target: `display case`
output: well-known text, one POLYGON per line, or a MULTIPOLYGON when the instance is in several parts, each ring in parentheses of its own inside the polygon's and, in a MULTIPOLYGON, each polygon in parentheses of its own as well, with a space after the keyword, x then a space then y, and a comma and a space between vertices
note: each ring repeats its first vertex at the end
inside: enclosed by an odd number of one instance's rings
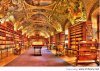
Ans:
POLYGON ((91 63, 95 62, 98 66, 99 64, 97 60, 98 51, 97 42, 95 41, 83 41, 79 42, 76 58, 76 65, 78 65, 80 63, 88 63, 93 62, 91 63))

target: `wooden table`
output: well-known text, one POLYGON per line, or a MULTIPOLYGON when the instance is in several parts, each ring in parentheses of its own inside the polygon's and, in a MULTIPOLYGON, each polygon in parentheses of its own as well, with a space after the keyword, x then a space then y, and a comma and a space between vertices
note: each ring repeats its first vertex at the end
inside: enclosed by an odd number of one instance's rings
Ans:
POLYGON ((42 45, 35 45, 33 46, 34 50, 34 56, 41 56, 42 54, 41 53, 42 45))

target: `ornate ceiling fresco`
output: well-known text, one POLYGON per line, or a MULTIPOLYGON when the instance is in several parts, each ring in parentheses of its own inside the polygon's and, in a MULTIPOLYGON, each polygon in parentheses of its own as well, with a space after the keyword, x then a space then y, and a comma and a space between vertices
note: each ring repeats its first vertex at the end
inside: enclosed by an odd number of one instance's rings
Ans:
POLYGON ((79 21, 83 21, 86 20, 86 13, 82 3, 82 1, 78 0, 0 0, 0 18, 1 18, 0 20, 7 20, 7 19, 13 22, 14 22, 14 26, 15 28, 13 29, 18 30, 22 30, 22 34, 27 34, 27 36, 31 36, 35 33, 33 32, 37 32, 37 31, 41 34, 46 37, 50 37, 48 36, 55 34, 53 33, 57 33, 63 31, 63 27, 62 29, 63 24, 67 21, 66 20, 72 24, 74 24, 79 21))
POLYGON ((27 3, 33 6, 47 6, 53 3, 55 1, 53 0, 25 0, 27 3))

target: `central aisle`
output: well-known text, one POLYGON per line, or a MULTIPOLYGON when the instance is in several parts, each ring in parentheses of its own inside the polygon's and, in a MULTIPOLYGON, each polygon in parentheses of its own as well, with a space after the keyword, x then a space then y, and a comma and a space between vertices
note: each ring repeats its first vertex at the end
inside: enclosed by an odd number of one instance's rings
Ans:
POLYGON ((72 66, 66 62, 62 59, 56 56, 48 50, 46 49, 48 48, 42 48, 42 56, 34 56, 33 53, 34 53, 33 50, 34 52, 33 48, 30 48, 30 49, 18 57, 17 58, 6 65, 4 66, 72 66))

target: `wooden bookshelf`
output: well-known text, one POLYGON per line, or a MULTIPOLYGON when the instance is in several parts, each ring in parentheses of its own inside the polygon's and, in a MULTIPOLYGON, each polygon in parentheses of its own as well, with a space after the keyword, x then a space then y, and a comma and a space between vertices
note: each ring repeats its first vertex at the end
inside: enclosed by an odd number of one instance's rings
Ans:
POLYGON ((0 25, 0 51, 1 59, 9 55, 9 53, 12 53, 12 48, 14 48, 14 38, 13 34, 14 30, 14 27, 12 22, 5 22, 1 24, 0 25))
POLYGON ((60 42, 63 46, 65 43, 65 32, 61 32, 60 35, 60 42))
POLYGON ((64 52, 65 52, 64 48, 65 44, 65 33, 63 32, 59 32, 61 33, 56 34, 57 41, 55 42, 57 42, 56 49, 56 55, 59 56, 65 55, 64 52))
POLYGON ((13 23, 9 21, 10 22, 5 22, 1 24, 0 25, 0 59, 4 58, 8 56, 13 53, 14 53, 14 49, 18 47, 18 48, 22 48, 23 46, 23 48, 28 47, 29 42, 28 44, 28 37, 27 39, 26 35, 22 35, 22 32, 20 30, 16 31, 14 31, 14 24, 13 23))
POLYGON ((31 45, 30 46, 30 41, 24 34, 23 39, 23 45, 25 49, 29 48, 31 45))
POLYGON ((57 41, 56 39, 56 35, 54 35, 50 37, 50 49, 55 49, 57 41))
POLYGON ((90 29, 92 26, 93 25, 89 22, 81 22, 83 23, 76 24, 69 27, 69 45, 68 43, 69 48, 76 49, 78 48, 78 45, 79 41, 91 40, 90 39, 89 37, 92 37, 91 33, 89 36, 88 33, 90 30, 87 29, 90 29))
POLYGON ((23 44, 22 32, 19 30, 18 30, 14 32, 14 40, 15 48, 17 49, 21 49, 23 44))

